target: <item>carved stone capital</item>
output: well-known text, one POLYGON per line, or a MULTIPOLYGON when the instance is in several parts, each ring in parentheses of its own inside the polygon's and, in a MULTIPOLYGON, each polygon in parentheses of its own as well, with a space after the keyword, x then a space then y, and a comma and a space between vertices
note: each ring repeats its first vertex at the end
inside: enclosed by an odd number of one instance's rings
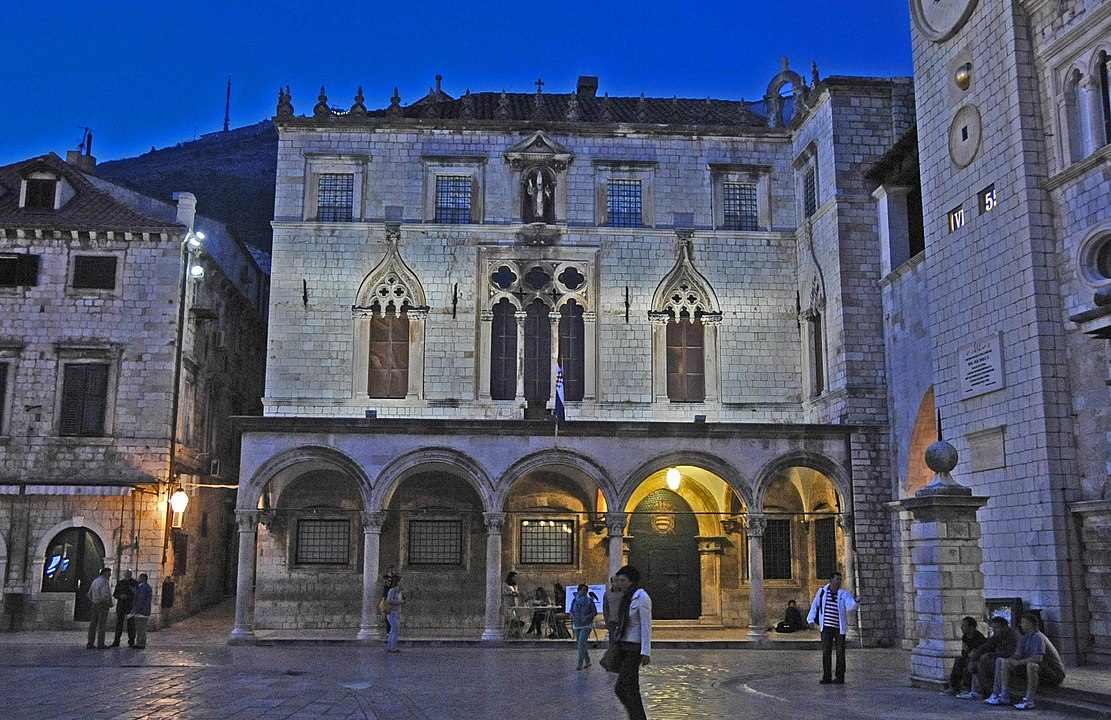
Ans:
POLYGON ((648 317, 650 324, 658 326, 666 326, 671 319, 671 314, 666 311, 648 311, 648 317))
POLYGON ((582 316, 584 323, 595 323, 597 320, 597 313, 592 311, 585 311, 582 316))
POLYGON ((623 536, 628 517, 626 513, 621 513, 607 512, 605 516, 605 521, 608 535, 612 537, 615 536, 623 536))
POLYGON ((519 311, 514 313, 514 316, 519 323, 523 323, 527 318, 527 311, 519 311))
POLYGON ((552 323, 558 323, 562 316, 560 312, 550 312, 548 316, 552 323))
POLYGON ((850 534, 854 531, 853 516, 851 513, 843 513, 838 515, 836 520, 839 527, 845 532, 850 534))
POLYGON ((235 510, 237 526, 240 533, 252 533, 256 531, 260 518, 260 513, 256 511, 235 510))
POLYGON ((484 521, 488 534, 501 534, 507 518, 506 513, 487 512, 483 514, 484 521))
POLYGON ((423 321, 427 318, 430 311, 430 307, 426 305, 427 306, 410 306, 405 309, 405 313, 410 320, 418 320, 423 321))
POLYGON ((766 516, 760 515, 753 515, 749 514, 746 520, 745 534, 751 539, 762 538, 766 529, 767 521, 766 516))
POLYGON ((370 512, 364 510, 361 514, 361 520, 364 533, 380 533, 386 520, 387 513, 380 511, 370 512))
POLYGON ((480 310, 480 320, 483 322, 492 322, 494 316, 493 311, 489 310, 480 310))
POLYGON ((721 324, 723 317, 723 313, 719 311, 715 312, 706 312, 701 315, 701 322, 705 325, 712 325, 721 324))

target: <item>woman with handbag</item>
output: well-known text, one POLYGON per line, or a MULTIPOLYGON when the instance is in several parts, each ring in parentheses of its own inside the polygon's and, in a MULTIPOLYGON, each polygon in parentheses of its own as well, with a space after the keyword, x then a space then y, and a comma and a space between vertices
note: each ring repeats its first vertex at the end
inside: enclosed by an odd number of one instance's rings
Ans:
POLYGON ((630 720, 646 720, 639 684, 639 671, 641 666, 647 666, 650 661, 652 607, 650 597, 640 585, 640 573, 634 566, 625 566, 618 571, 615 578, 615 587, 624 593, 620 607, 616 633, 617 642, 608 649, 600 662, 605 669, 618 674, 615 690, 615 694, 624 707, 630 720))

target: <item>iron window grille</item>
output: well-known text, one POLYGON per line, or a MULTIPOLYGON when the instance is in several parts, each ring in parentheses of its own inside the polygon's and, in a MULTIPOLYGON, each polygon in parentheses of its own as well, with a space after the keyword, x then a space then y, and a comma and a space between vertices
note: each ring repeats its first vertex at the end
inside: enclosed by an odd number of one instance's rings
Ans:
POLYGON ((520 521, 520 564, 570 565, 574 564, 575 539, 575 520, 549 520, 527 519, 520 521))
POLYGON ((350 222, 353 218, 353 174, 319 174, 318 181, 318 193, 317 198, 318 220, 322 222, 350 222))
POLYGON ((461 565, 463 560, 463 526, 461 520, 436 519, 410 519, 408 523, 408 565, 461 565))
POLYGON ((642 223, 642 189, 640 180, 610 179, 608 183, 607 202, 607 214, 610 226, 619 227, 640 227, 642 223))
POLYGON ((72 288, 77 289, 115 290, 116 285, 117 258, 113 256, 75 256, 74 261, 72 288))
POLYGON ((809 167, 806 171, 804 177, 804 205, 805 217, 809 218, 813 216, 817 209, 817 185, 816 172, 813 167, 809 167))
POLYGON ((755 185, 750 183, 726 182, 723 185, 723 198, 724 228, 732 230, 755 231, 758 227, 757 190, 755 185))
POLYGON ((792 564, 791 519, 769 519, 763 536, 764 566, 764 579, 769 580, 788 580, 792 578, 792 564))
POLYGON ((350 555, 350 521, 346 519, 300 519, 297 523, 297 537, 295 563, 301 565, 345 565, 349 563, 350 555))
POLYGON ((837 569, 836 522, 834 518, 817 519, 814 524, 815 528, 814 538, 815 550, 815 571, 817 579, 828 579, 837 569))
POLYGON ((435 221, 441 223, 462 224, 471 223, 472 181, 469 176, 439 175, 436 178, 436 204, 435 221))

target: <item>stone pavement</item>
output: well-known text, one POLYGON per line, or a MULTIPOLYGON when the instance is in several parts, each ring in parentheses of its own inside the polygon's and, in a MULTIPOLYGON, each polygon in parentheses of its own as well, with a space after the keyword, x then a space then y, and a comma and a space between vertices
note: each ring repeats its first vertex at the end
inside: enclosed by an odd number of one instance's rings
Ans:
MULTIPOLYGON (((0 719, 197 718, 364 718, 386 720, 481 720, 526 717, 530 720, 555 720, 580 715, 607 720, 624 717, 612 693, 613 676, 596 667, 578 673, 572 649, 421 647, 405 649, 399 656, 386 655, 380 647, 328 646, 241 647, 158 645, 155 634, 148 650, 87 651, 75 632, 69 645, 9 643, 0 635, 0 719)), ((970 717, 1063 718, 1045 710, 1022 714, 1013 710, 997 710, 908 687, 908 654, 891 650, 850 651, 847 686, 818 686, 819 657, 815 653, 778 650, 657 650, 641 678, 651 720, 687 720, 745 718, 931 719, 970 717)))

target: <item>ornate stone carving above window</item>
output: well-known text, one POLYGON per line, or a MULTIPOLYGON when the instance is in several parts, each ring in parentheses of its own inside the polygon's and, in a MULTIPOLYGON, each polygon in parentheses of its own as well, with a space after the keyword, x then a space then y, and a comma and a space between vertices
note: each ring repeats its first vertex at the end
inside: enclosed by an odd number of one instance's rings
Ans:
MULTIPOLYGON (((505 160, 513 171, 514 206, 520 208, 522 222, 528 224, 539 223, 552 224, 566 221, 566 192, 564 176, 573 156, 570 151, 550 138, 543 131, 536 131, 522 141, 509 148, 504 154, 505 160)), ((522 236, 522 242, 529 244, 550 244, 554 239, 545 234, 540 236, 534 231, 522 236)))

